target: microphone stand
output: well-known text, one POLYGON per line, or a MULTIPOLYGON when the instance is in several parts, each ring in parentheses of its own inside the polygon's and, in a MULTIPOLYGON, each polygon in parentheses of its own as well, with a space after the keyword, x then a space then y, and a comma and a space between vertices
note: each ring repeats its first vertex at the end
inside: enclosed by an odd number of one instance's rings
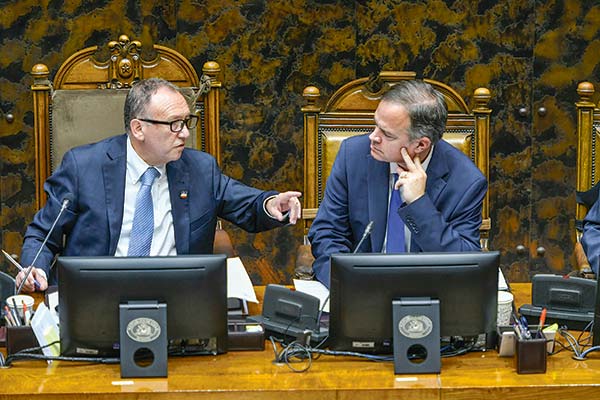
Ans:
POLYGON ((374 222, 370 221, 367 225, 363 234, 357 245, 352 253, 354 254, 357 253, 366 238, 371 234, 374 222))
POLYGON ((23 279, 16 292, 16 295, 20 294, 21 291, 24 285, 32 271, 37 260, 41 252, 53 231, 62 214, 67 207, 69 203, 69 199, 64 199, 60 210, 57 216, 42 243, 33 260, 27 270, 23 279))

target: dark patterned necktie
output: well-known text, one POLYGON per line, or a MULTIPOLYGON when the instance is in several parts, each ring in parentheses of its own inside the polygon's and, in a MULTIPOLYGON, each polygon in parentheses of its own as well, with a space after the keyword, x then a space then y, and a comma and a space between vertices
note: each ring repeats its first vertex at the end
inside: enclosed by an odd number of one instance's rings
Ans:
MULTIPOLYGON (((388 215, 387 240, 386 243, 386 253, 400 253, 405 252, 405 236, 404 229, 405 225, 398 212, 401 204, 401 200, 399 190, 392 189, 392 191, 389 208, 388 215)), ((398 174, 394 173, 394 184, 398 179, 398 174)))

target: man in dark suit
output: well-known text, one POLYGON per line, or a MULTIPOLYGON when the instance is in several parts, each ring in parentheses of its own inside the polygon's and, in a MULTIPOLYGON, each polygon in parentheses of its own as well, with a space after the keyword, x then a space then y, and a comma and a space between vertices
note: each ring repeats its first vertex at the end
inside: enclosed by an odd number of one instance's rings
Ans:
MULTIPOLYGON (((197 124, 197 117, 190 114, 188 103, 175 86, 165 80, 153 78, 136 83, 127 95, 124 112, 126 134, 109 138, 97 143, 75 148, 66 153, 59 168, 44 184, 48 199, 45 206, 36 214, 25 235, 21 259, 23 265, 31 265, 39 249, 40 253, 27 280, 23 285, 24 291, 45 290, 55 279, 50 270, 54 255, 120 256, 198 254, 212 253, 217 217, 224 218, 251 232, 266 230, 289 223, 295 223, 300 214, 299 192, 266 192, 246 186, 222 174, 214 158, 206 153, 183 147, 190 130, 197 124), (150 225, 141 253, 139 235, 143 229, 136 219, 143 220, 139 201, 148 201, 148 196, 140 196, 144 184, 148 188, 146 194, 151 193, 149 207, 143 208, 150 225), (45 245, 41 246, 66 198, 69 203, 45 245), (148 184, 144 179, 147 171, 152 177, 148 184), (63 246, 63 234, 66 238, 63 246)), ((25 274, 21 271, 17 276, 17 285, 21 284, 25 274)))
MULTIPOLYGON (((600 201, 596 200, 591 207, 584 219, 583 232, 581 239, 581 243, 587 257, 587 260, 593 272, 598 275, 600 268, 600 201)), ((599 189, 595 188, 597 194, 599 189)))
POLYGON ((467 156, 441 139, 447 119, 447 108, 443 96, 430 85, 418 80, 402 81, 385 93, 374 115, 376 127, 372 133, 347 139, 341 145, 327 182, 324 198, 309 232, 309 238, 315 260, 313 267, 318 280, 329 286, 330 254, 354 252, 370 220, 374 222, 371 237, 360 246, 359 252, 444 252, 480 250, 479 238, 482 204, 487 188, 487 180, 467 156), (394 197, 399 198, 394 205, 394 197))

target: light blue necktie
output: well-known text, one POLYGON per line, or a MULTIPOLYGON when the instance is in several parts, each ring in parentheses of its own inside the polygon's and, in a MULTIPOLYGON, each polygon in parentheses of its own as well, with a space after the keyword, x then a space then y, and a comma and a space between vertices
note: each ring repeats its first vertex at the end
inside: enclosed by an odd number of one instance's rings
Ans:
POLYGON ((160 175, 159 171, 150 166, 144 173, 141 178, 141 186, 137 194, 133 221, 128 252, 128 256, 134 257, 137 256, 148 256, 150 252, 154 227, 153 203, 151 190, 154 180, 160 175))
MULTIPOLYGON (((399 191, 392 188, 392 192, 390 202, 388 214, 387 241, 386 242, 386 253, 398 253, 405 252, 405 235, 404 231, 405 225, 398 212, 401 204, 401 200, 399 191)), ((394 173, 394 177, 393 182, 395 183, 398 178, 398 174, 394 173)))

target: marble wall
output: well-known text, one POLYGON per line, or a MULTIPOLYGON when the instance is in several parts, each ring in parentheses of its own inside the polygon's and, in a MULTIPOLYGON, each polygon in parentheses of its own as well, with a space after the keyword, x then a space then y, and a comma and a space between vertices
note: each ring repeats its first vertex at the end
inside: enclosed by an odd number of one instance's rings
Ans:
MULTIPOLYGON (((224 0, 220 1, 160 0, 141 2, 117 0, 79 1, 3 1, 0 10, 0 109, 15 116, 12 124, 0 117, 0 155, 2 172, 0 182, 1 247, 18 254, 23 234, 34 213, 34 172, 30 67, 40 62, 49 66, 52 76, 68 55, 84 47, 106 43, 122 34, 144 42, 171 46, 189 58, 199 72, 205 60, 215 60, 221 65, 224 84, 221 121, 224 172, 253 186, 282 190, 303 189, 302 89, 309 84, 320 87, 324 99, 345 82, 385 70, 409 70, 426 77, 446 82, 457 89, 470 105, 474 89, 484 85, 492 90, 491 193, 492 234, 490 248, 503 251, 503 268, 511 280, 528 280, 532 273, 570 271, 572 263, 576 142, 576 83, 597 77, 600 40, 600 5, 583 0, 407 0, 224 0), (521 244, 527 250, 521 255, 514 249, 521 244), (545 257, 538 256, 537 247, 544 247, 545 257)), ((302 230, 299 225, 261 234, 247 234, 233 227, 227 227, 255 283, 290 283, 297 245, 302 242, 302 230)), ((0 269, 15 272, 6 262, 0 269)))

